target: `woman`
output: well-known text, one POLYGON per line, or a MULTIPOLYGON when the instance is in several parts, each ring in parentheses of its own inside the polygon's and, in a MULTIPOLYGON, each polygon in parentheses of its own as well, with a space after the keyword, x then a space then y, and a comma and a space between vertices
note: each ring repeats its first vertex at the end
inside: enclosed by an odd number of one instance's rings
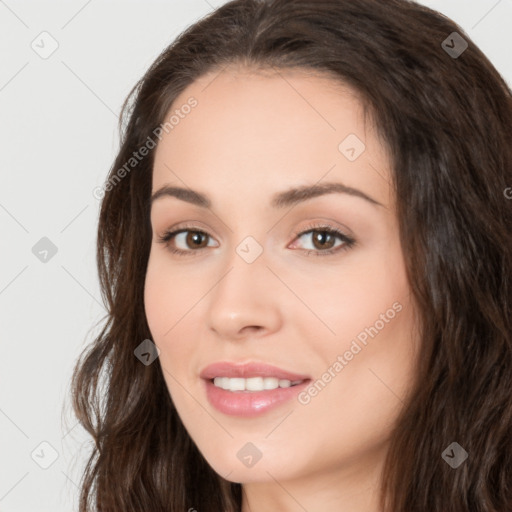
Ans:
POLYGON ((512 327, 511 323, 512 209, 506 193, 512 183, 512 102, 510 89, 491 63, 456 24, 435 12, 409 1, 345 0, 234 0, 189 28, 156 60, 125 102, 122 145, 105 186, 98 233, 98 266, 110 316, 102 332, 77 364, 73 382, 75 412, 96 443, 82 482, 80 511, 196 511, 329 510, 415 512, 445 511, 502 512, 512 509, 512 327))

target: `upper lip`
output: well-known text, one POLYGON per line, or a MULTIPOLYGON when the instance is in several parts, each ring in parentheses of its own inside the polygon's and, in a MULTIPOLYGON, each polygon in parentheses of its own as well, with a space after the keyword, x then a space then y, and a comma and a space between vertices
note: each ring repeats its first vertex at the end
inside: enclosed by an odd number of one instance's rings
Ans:
POLYGON ((225 361, 211 364, 205 367, 200 373, 200 377, 204 379, 212 379, 216 377, 244 378, 257 377, 273 377, 292 381, 301 381, 311 379, 307 375, 290 372, 278 367, 268 364, 260 362, 256 362, 238 363, 225 361))

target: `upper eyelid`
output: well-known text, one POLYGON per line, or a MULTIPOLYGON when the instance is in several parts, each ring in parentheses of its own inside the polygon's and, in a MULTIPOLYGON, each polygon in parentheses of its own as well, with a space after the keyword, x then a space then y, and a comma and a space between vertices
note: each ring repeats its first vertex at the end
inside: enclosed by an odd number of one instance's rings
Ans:
MULTIPOLYGON (((293 235, 304 234, 311 231, 323 229, 326 230, 338 231, 348 237, 351 237, 351 231, 348 227, 344 226, 333 220, 327 219, 323 220, 312 221, 312 225, 307 226, 299 230, 293 230, 293 235)), ((201 221, 195 220, 187 222, 179 223, 174 227, 168 229, 164 229, 164 233, 181 231, 186 230, 202 232, 211 236, 212 236, 209 231, 210 227, 201 227, 201 221)), ((154 228, 153 231, 157 231, 154 228)))
MULTIPOLYGON (((302 230, 294 230, 293 233, 296 236, 306 234, 316 230, 320 231, 321 230, 337 232, 348 237, 349 235, 346 231, 341 228, 327 224, 319 224, 317 225, 310 226, 300 229, 302 230)), ((213 236, 208 232, 207 228, 202 228, 198 226, 179 225, 176 227, 164 230, 164 234, 169 233, 177 234, 184 231, 199 232, 207 235, 211 237, 213 236)))

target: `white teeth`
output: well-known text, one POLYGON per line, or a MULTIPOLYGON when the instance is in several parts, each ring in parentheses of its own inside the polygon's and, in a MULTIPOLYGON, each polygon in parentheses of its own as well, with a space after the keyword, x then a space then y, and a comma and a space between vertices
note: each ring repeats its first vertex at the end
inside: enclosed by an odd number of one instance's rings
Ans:
POLYGON ((246 379, 245 384, 245 389, 249 391, 259 391, 263 389, 263 385, 264 385, 262 377, 253 377, 255 378, 250 378, 246 379))
POLYGON ((280 386, 279 385, 279 381, 277 378, 269 377, 263 379, 263 385, 262 389, 267 390, 271 390, 275 389, 280 386))
POLYGON ((241 378, 230 378, 232 379, 228 379, 228 382, 229 390, 234 391, 243 391, 245 388, 245 379, 241 378))
POLYGON ((239 378, 219 377, 215 377, 213 381, 214 385, 225 390, 234 391, 255 391, 272 390, 278 388, 286 388, 300 383, 303 381, 292 381, 285 379, 279 379, 272 377, 264 377, 239 378))

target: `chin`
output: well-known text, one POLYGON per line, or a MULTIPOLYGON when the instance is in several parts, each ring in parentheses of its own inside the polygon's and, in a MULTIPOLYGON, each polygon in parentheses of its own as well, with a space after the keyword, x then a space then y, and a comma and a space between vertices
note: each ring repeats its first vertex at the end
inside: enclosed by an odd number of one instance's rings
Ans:
MULTIPOLYGON (((288 456, 283 459, 283 454, 269 447, 263 448, 258 452, 255 446, 263 443, 252 443, 244 441, 233 443, 233 447, 219 446, 219 451, 215 453, 210 452, 207 457, 203 454, 208 463, 216 473, 228 481, 236 483, 262 482, 273 481, 274 478, 278 480, 285 480, 298 477, 300 472, 297 463, 297 458, 288 456)), ((298 451, 287 448, 287 453, 295 453, 298 451)))

